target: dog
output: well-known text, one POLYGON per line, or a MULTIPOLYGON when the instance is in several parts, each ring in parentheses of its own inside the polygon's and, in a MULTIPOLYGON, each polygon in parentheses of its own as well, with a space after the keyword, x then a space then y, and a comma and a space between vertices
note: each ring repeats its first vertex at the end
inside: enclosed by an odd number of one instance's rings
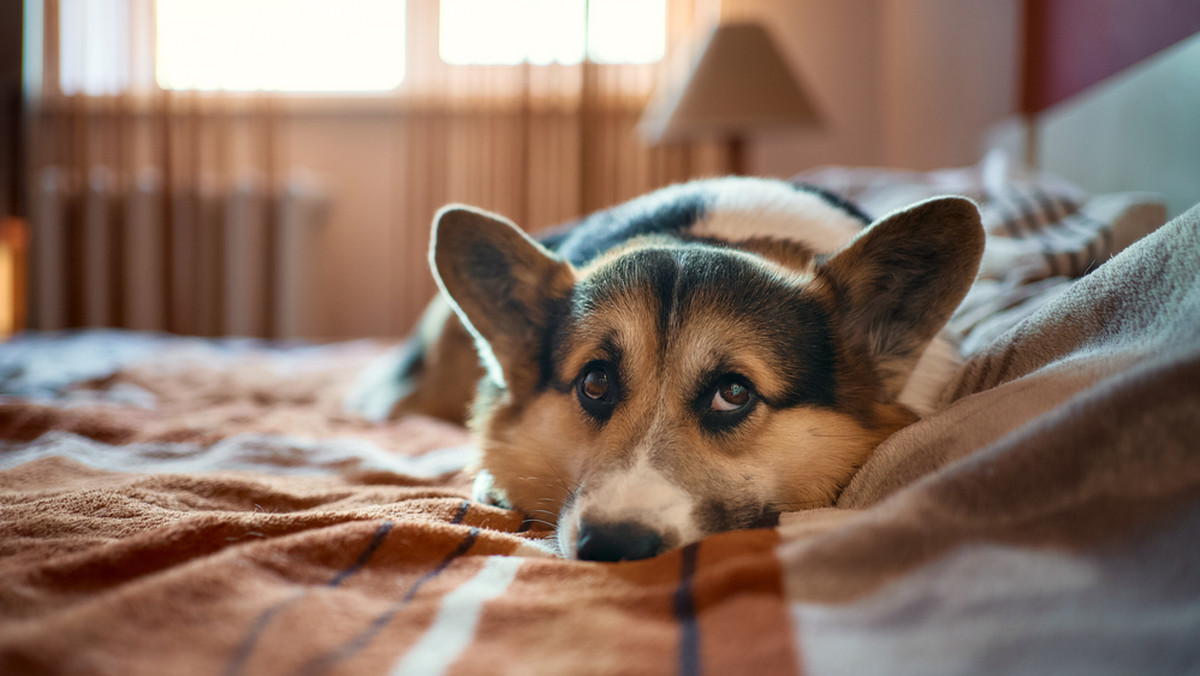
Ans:
POLYGON ((481 449, 474 498, 554 524, 558 551, 565 557, 596 561, 638 560, 693 542, 715 532, 772 524, 782 512, 830 506, 855 472, 886 437, 937 408, 941 391, 959 363, 955 347, 941 333, 977 275, 985 238, 975 203, 960 197, 933 198, 874 220, 827 192, 775 180, 732 177, 677 184, 589 216, 538 241, 499 215, 464 206, 447 206, 435 218, 429 259, 441 293, 408 343, 359 385, 352 407, 378 418, 412 411, 459 420, 473 396, 468 419, 481 449))

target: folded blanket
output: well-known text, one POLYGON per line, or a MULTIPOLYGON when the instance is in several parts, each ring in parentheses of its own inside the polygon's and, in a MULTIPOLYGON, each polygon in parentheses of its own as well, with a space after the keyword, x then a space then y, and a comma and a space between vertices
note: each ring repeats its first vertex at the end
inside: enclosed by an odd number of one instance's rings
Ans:
POLYGON ((1125 250, 975 351, 952 387, 953 404, 889 438, 849 485, 835 508, 790 514, 778 528, 731 532, 646 561, 605 564, 557 560, 537 545, 550 531, 513 513, 467 500, 467 435, 459 428, 416 417, 377 427, 342 415, 337 402, 357 370, 380 349, 366 344, 297 348, 110 334, 31 336, 0 350, 0 673, 418 674, 573 673, 1196 673, 1200 665, 1200 349, 1200 206, 1125 250), (70 356, 93 355, 76 369, 70 356))
POLYGON ((1162 196, 1145 192, 1129 192, 1094 196, 1054 175, 1035 172, 1012 162, 1002 151, 992 151, 976 166, 926 172, 836 167, 818 169, 796 176, 797 181, 817 185, 859 205, 875 218, 929 197, 947 194, 965 195, 978 203, 988 238, 979 279, 948 326, 960 340, 967 355, 987 345, 1072 283, 1162 224, 1167 216, 1162 196))
POLYGON ((882 445, 845 490, 832 514, 797 515, 779 551, 786 569, 794 628, 810 672, 886 671, 892 673, 1192 673, 1200 664, 1200 511, 1200 210, 1198 206, 1099 268, 974 356, 957 376, 950 407, 899 432, 882 445))

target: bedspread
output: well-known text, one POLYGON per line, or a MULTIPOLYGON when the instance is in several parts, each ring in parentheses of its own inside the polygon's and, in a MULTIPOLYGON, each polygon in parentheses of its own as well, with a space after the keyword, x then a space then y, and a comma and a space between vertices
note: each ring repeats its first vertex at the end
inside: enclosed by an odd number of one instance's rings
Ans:
POLYGON ((418 417, 375 426, 341 413, 340 398, 358 369, 383 348, 366 342, 311 346, 199 340, 114 332, 28 335, 0 348, 0 673, 159 674, 485 674, 1198 673, 1200 667, 1200 305, 1200 206, 1050 294, 1025 288, 1054 275, 1022 273, 1006 308, 1034 298, 1003 331, 959 313, 971 356, 951 387, 949 406, 886 440, 846 488, 835 507, 786 515, 778 527, 725 533, 649 560, 608 564, 561 560, 538 544, 551 532, 542 524, 468 500, 469 437, 458 427, 418 417))

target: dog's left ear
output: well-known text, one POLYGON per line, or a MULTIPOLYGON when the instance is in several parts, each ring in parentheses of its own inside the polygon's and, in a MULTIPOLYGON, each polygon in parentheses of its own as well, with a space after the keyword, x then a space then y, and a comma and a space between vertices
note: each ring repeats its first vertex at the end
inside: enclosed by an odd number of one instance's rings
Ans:
POLYGON ((511 386, 514 379, 531 375, 553 299, 566 297, 575 281, 573 268, 501 216, 464 206, 454 205, 443 208, 435 218, 430 249, 430 263, 439 286, 464 324, 475 337, 480 356, 493 380, 499 385, 511 386))
POLYGON ((942 197, 928 200, 891 214, 873 223, 846 247, 819 266, 818 273, 831 282, 849 335, 863 336, 883 382, 885 396, 892 398, 898 395, 922 353, 961 302, 976 277, 986 239, 977 207, 970 200, 958 197, 942 197))

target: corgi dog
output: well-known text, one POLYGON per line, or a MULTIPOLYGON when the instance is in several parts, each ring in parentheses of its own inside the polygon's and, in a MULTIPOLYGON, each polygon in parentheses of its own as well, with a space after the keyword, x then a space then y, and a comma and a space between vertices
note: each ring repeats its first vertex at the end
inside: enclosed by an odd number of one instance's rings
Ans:
POLYGON ((355 408, 379 417, 415 411, 456 419, 474 396, 468 418, 481 450, 474 497, 555 524, 558 553, 583 560, 610 561, 644 559, 722 531, 772 524, 780 512, 828 506, 882 440, 937 407, 940 393, 957 366, 956 350, 940 333, 977 275, 985 238, 977 206, 963 197, 932 198, 871 222, 853 206, 818 190, 770 179, 720 178, 672 186, 595 214, 538 242, 502 216, 463 206, 447 206, 436 216, 429 259, 441 293, 411 341, 357 390, 355 408))

